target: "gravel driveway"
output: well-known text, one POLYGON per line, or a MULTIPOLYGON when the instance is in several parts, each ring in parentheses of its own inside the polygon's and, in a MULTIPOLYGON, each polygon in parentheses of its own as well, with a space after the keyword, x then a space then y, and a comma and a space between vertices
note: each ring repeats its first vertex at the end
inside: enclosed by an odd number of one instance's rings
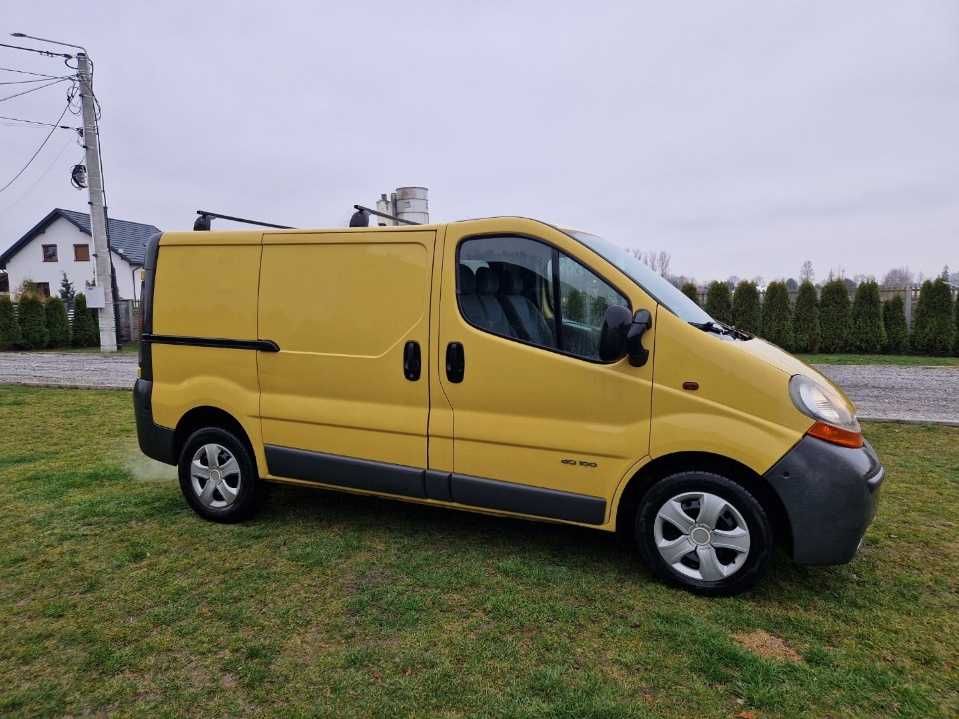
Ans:
MULTIPOLYGON (((856 365, 818 365, 817 368, 842 387, 856 404, 861 418, 941 422, 959 425, 959 367, 856 365)), ((131 389, 137 374, 137 360, 134 354, 106 356, 93 353, 0 353, 0 383, 131 389)))

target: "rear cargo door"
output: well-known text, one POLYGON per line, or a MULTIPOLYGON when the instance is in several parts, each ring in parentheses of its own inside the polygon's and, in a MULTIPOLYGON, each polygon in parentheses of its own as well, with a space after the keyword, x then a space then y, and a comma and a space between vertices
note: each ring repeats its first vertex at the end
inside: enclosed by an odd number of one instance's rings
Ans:
POLYGON ((258 337, 276 342, 278 352, 259 352, 260 411, 267 463, 271 475, 381 493, 423 497, 427 462, 429 305, 435 231, 398 229, 394 231, 367 231, 264 234, 258 305, 258 337))

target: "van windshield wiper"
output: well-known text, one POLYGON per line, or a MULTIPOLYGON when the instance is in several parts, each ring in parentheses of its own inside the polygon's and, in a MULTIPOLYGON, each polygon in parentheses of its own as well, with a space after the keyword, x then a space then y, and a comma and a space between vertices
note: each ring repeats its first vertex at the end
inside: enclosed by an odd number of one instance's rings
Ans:
POLYGON ((711 320, 706 322, 690 322, 691 325, 704 331, 732 337, 742 340, 748 340, 753 338, 753 335, 744 331, 727 324, 711 320))

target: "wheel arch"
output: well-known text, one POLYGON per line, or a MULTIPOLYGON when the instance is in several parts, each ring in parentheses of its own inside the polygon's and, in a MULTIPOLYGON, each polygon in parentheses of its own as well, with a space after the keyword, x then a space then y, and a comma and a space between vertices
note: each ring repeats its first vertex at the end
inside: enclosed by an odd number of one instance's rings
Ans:
POLYGON ((719 474, 738 484, 755 496, 769 517, 777 542, 782 542, 791 552, 792 540, 792 530, 786 510, 777 494, 764 478, 752 469, 738 461, 722 455, 706 452, 677 452, 658 457, 642 466, 628 481, 621 494, 618 504, 616 518, 616 533, 632 538, 632 529, 636 510, 643 497, 656 482, 678 472, 687 471, 705 471, 719 474))
POLYGON ((243 426, 235 417, 221 408, 210 406, 200 406, 191 409, 182 416, 178 422, 174 431, 174 450, 177 460, 189 437, 197 430, 204 427, 217 427, 234 433, 240 441, 244 444, 255 464, 256 457, 251 440, 243 426))

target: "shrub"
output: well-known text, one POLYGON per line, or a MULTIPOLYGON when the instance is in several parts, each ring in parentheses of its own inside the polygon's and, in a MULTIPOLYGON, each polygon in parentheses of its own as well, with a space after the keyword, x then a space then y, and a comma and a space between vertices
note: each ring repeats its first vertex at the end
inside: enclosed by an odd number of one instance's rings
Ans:
POLYGON ((74 315, 71 330, 73 345, 77 347, 94 347, 99 345, 99 328, 95 310, 87 309, 85 294, 79 293, 75 296, 74 315))
POLYGON ((715 281, 709 284, 707 291, 705 309, 708 314, 718 321, 728 324, 732 324, 733 318, 731 294, 728 286, 725 282, 715 281))
POLYGON ((821 351, 829 353, 843 352, 847 347, 847 340, 850 329, 850 304, 848 291, 846 283, 839 278, 828 282, 823 286, 820 295, 820 326, 821 338, 820 347, 821 351))
POLYGON ((908 327, 905 316, 903 297, 896 295, 892 298, 884 302, 882 310, 883 323, 886 337, 884 351, 891 354, 901 354, 908 351, 908 327))
POLYGON ((818 351, 820 343, 820 319, 816 289, 810 280, 805 280, 800 284, 793 314, 793 323, 794 350, 798 352, 814 353, 818 351))
POLYGON ((16 315, 14 305, 8 296, 0 296, 0 350, 20 349, 22 345, 22 336, 16 315))
POLYGON ((933 281, 926 280, 921 287, 913 324, 913 331, 910 344, 913 351, 930 355, 945 355, 952 351, 956 329, 953 314, 951 291, 948 285, 941 277, 933 281))
POLYGON ((691 282, 686 282, 681 287, 681 291, 695 303, 699 305, 699 293, 695 284, 691 282))
POLYGON ((767 288, 762 309, 762 336, 768 341, 786 349, 791 349, 794 343, 790 304, 788 290, 785 282, 771 282, 767 288))
POLYGON ((732 304, 733 316, 733 324, 738 328, 757 335, 761 328, 761 309, 759 293, 755 284, 747 280, 742 280, 737 285, 734 292, 732 304))
POLYGON ((878 284, 872 280, 863 282, 857 287, 852 308, 850 333, 847 347, 852 351, 869 354, 880 352, 885 344, 885 331, 881 311, 881 303, 878 284))
POLYGON ((44 312, 43 304, 37 296, 31 293, 21 295, 18 310, 18 318, 24 347, 28 349, 41 349, 46 347, 49 339, 44 312))
POLYGON ((48 346, 53 347, 67 347, 70 343, 70 328, 64 303, 60 298, 49 298, 44 307, 46 325, 49 337, 48 342, 48 346))

